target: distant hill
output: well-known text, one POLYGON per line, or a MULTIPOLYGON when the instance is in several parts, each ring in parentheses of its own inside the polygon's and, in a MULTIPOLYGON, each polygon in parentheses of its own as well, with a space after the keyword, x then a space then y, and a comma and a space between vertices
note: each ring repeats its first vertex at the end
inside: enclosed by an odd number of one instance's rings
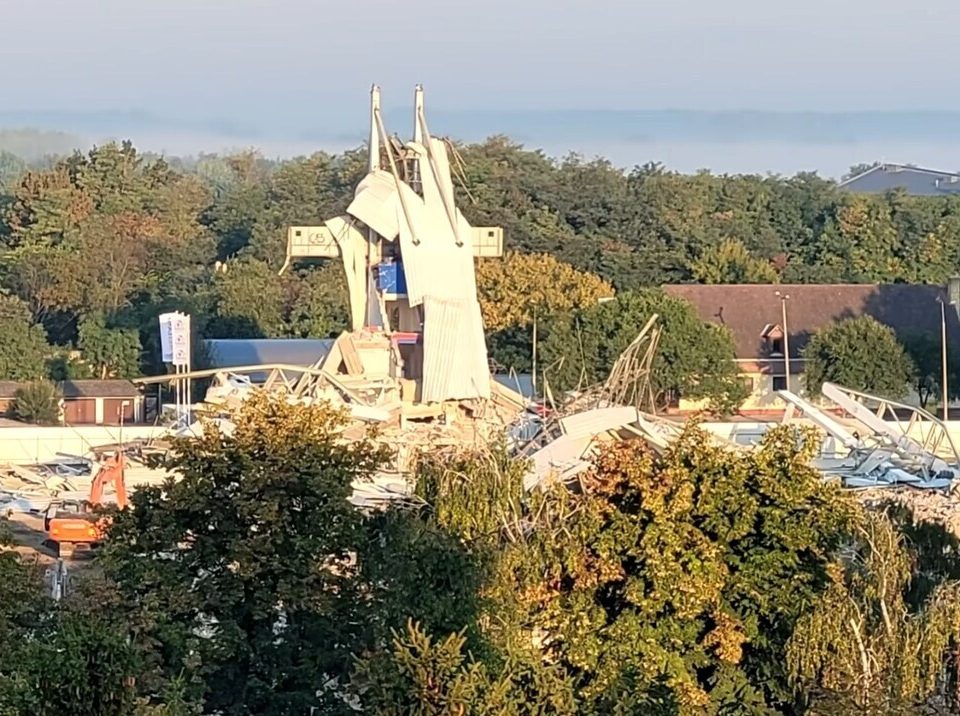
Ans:
POLYGON ((28 164, 37 164, 52 156, 59 156, 70 153, 75 149, 86 145, 80 137, 60 131, 53 131, 37 129, 6 129, 0 123, 0 152, 8 152, 18 157, 28 164))
POLYGON ((561 140, 593 140, 639 142, 671 140, 716 142, 767 141, 842 143, 881 140, 960 141, 960 112, 917 111, 905 112, 789 112, 664 110, 637 111, 577 110, 555 111, 489 111, 469 112, 432 109, 431 121, 447 132, 470 139, 501 132, 517 139, 550 142, 561 140))
MULTIPOLYGON (((950 170, 960 167, 960 112, 936 111, 805 112, 669 110, 452 110, 429 106, 431 131, 465 141, 479 141, 498 134, 558 156, 574 150, 588 156, 603 156, 623 167, 657 160, 684 172, 708 167, 723 172, 790 172, 815 170, 838 177, 856 162, 894 161, 950 170)), ((367 136, 367 111, 305 104, 293 112, 280 108, 253 105, 240 116, 177 116, 139 111, 0 111, 0 148, 33 163, 50 154, 60 154, 113 139, 132 139, 141 150, 181 156, 257 147, 267 156, 287 157, 319 150, 338 151, 363 144, 367 136)), ((412 112, 410 107, 392 107, 385 111, 388 129, 405 137, 411 132, 412 112)))
MULTIPOLYGON (((502 133, 523 141, 543 142, 570 141, 604 141, 647 142, 669 140, 720 142, 753 141, 774 141, 823 143, 884 140, 960 141, 960 112, 936 111, 797 112, 669 110, 448 110, 431 106, 430 117, 435 132, 471 141, 502 133)), ((279 140, 350 141, 358 143, 366 136, 365 114, 340 115, 326 108, 315 111, 302 110, 295 113, 258 111, 237 119, 222 117, 176 117, 136 111, 0 111, 0 128, 31 127, 62 135, 62 146, 79 137, 92 138, 133 136, 139 134, 202 134, 237 140, 264 139, 279 140)), ((389 127, 400 132, 411 123, 409 108, 392 108, 386 112, 389 127)))

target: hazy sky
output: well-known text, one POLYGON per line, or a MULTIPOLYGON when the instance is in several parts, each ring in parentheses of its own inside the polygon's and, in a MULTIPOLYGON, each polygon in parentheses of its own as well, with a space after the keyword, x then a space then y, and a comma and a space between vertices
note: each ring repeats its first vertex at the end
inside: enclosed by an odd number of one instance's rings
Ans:
POLYGON ((954 50, 960 19, 959 0, 589 0, 165 0, 0 0, 0 69, 4 109, 138 109, 185 117, 230 117, 253 120, 275 114, 362 111, 370 82, 382 84, 387 105, 407 104, 413 83, 424 82, 430 104, 456 110, 488 106, 513 108, 892 109, 960 109, 954 50))

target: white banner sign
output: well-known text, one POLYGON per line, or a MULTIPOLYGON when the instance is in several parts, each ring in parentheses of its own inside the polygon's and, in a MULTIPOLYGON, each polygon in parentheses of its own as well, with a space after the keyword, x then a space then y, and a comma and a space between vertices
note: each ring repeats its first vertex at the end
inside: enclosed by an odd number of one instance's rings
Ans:
POLYGON ((190 316, 177 312, 163 314, 159 316, 162 361, 177 366, 190 366, 190 316))
POLYGON ((161 351, 162 362, 167 363, 172 363, 173 357, 173 347, 172 324, 173 317, 177 314, 171 313, 166 313, 159 316, 161 351))

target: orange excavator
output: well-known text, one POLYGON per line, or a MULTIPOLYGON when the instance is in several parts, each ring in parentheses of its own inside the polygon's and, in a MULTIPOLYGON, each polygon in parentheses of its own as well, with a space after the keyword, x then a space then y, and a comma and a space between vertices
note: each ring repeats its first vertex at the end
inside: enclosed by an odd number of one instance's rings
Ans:
POLYGON ((51 502, 44 515, 44 529, 48 540, 57 546, 58 556, 69 557, 77 550, 89 551, 100 545, 103 540, 109 522, 95 510, 102 504, 105 486, 109 484, 113 485, 118 508, 123 509, 127 504, 127 497, 124 475, 126 464, 123 454, 118 452, 106 460, 100 467, 93 479, 88 500, 60 500, 51 502))

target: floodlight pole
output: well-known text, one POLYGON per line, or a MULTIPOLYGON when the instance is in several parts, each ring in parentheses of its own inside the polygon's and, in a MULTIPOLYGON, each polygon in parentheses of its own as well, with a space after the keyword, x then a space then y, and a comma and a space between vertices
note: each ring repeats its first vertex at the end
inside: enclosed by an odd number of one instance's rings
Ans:
POLYGON ((939 299, 941 311, 941 337, 942 389, 942 413, 944 422, 948 420, 948 369, 947 346, 947 340, 945 314, 945 300, 939 299))
POLYGON ((781 303, 783 338, 785 381, 785 387, 788 392, 791 391, 789 339, 789 333, 787 323, 787 317, 786 302, 791 297, 787 294, 783 294, 779 291, 775 291, 775 295, 780 299, 781 303))

